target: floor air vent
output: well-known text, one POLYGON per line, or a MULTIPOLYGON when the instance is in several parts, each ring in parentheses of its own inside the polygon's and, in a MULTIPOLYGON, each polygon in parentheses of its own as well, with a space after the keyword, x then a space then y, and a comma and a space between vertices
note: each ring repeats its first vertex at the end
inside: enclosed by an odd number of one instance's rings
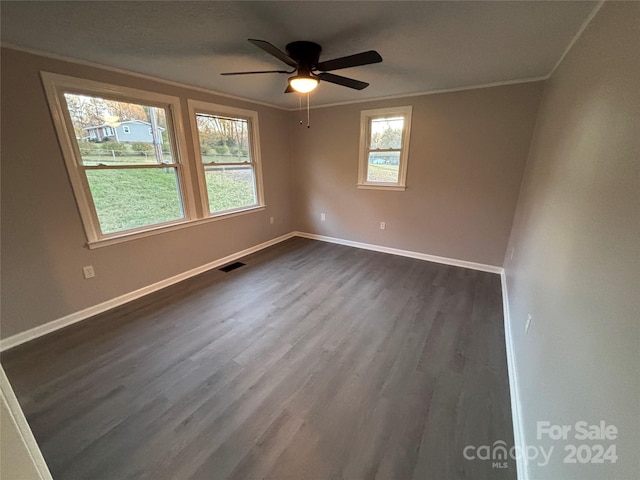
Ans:
POLYGON ((231 264, 230 264, 223 267, 219 269, 221 271, 226 273, 246 265, 244 263, 240 262, 236 262, 231 264))

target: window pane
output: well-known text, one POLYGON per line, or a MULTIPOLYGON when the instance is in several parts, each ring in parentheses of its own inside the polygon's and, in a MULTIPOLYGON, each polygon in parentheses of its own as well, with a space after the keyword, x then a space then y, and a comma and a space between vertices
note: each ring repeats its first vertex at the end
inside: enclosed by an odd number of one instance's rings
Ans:
POLYGON ((114 101, 92 96, 65 93, 65 98, 82 159, 83 165, 119 165, 173 163, 172 152, 167 127, 167 115, 164 108, 132 103, 114 101))
POLYGON ((248 121, 244 119, 230 118, 200 113, 196 113, 196 121, 198 130, 200 147, 203 163, 235 163, 250 162, 249 134, 248 133, 248 121))
POLYGON ((210 212, 213 213, 233 209, 255 205, 257 201, 254 172, 252 166, 224 167, 211 167, 207 166, 205 169, 205 174, 209 203, 210 212))
POLYGON ((88 170, 86 172, 102 232, 106 234, 142 227, 184 218, 176 168, 155 168, 88 170))
POLYGON ((367 171, 367 182, 380 182, 397 183, 399 178, 399 166, 400 154, 399 150, 394 152, 369 152, 367 171))
POLYGON ((395 118, 375 119, 371 120, 371 126, 370 149, 400 149, 402 145, 402 135, 404 124, 404 117, 397 117, 395 118))

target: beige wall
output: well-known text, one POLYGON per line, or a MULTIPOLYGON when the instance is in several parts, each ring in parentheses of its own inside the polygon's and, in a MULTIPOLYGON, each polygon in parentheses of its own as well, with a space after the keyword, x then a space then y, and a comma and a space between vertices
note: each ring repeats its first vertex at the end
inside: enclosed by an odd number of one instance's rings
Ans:
MULTIPOLYGON (((5 338, 194 268, 291 231, 291 176, 289 112, 239 101, 113 72, 59 61, 2 48, 1 134, 2 138, 2 311, 1 336, 5 338), (114 83, 181 97, 183 113, 187 111, 186 97, 256 110, 259 114, 266 210, 93 250, 83 247, 86 240, 66 171, 39 75, 40 70, 114 83), (81 268, 85 265, 93 265, 97 274, 94 279, 84 281, 81 268), (269 216, 275 216, 275 224, 269 225, 269 216)), ((185 119, 185 129, 190 123, 185 119)))
POLYGON ((3 397, 0 406, 0 449, 0 478, 4 478, 30 480, 36 480, 41 478, 23 442, 18 429, 10 414, 3 397))
POLYGON ((0 365, 0 479, 21 480, 51 480, 51 476, 47 466, 11 386, 2 367, 0 365))
POLYGON ((497 266, 502 265, 525 163, 543 86, 542 82, 531 83, 329 107, 311 110, 311 129, 298 124, 301 114, 296 112, 292 120, 294 172, 295 224, 297 229, 306 232, 497 266), (361 110, 412 104, 413 110, 406 192, 356 189, 361 110), (386 222, 386 231, 379 230, 380 221, 386 222), (323 211, 326 215, 326 222, 319 221, 323 211))
POLYGON ((513 260, 505 259, 511 322, 525 439, 529 445, 555 446, 556 452, 549 466, 539 467, 533 461, 528 468, 532 479, 578 478, 583 479, 638 479, 640 468, 638 461, 640 422, 640 111, 640 2, 606 2, 547 84, 508 250, 514 249, 513 260), (570 426, 581 420, 595 423, 603 420, 619 429, 618 441, 596 443, 617 445, 618 462, 613 465, 563 465, 565 443, 536 440, 536 422, 545 420, 570 426), (527 314, 534 315, 528 335, 524 333, 527 314))

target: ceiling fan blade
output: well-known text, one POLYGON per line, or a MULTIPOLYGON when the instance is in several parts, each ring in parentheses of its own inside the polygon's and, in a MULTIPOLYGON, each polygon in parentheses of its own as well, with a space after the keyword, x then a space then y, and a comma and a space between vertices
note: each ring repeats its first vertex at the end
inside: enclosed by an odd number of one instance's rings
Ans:
POLYGON ((285 89, 284 93, 292 93, 296 91, 288 84, 286 89, 285 89))
POLYGON ((267 41, 254 39, 248 39, 249 42, 261 49, 277 58, 288 65, 297 68, 297 63, 285 53, 267 41))
POLYGON ((316 65, 316 69, 323 71, 329 71, 347 68, 364 65, 382 62, 382 58, 379 53, 373 50, 364 52, 321 62, 316 65))
POLYGON ((235 72, 228 72, 222 73, 220 74, 224 76, 237 75, 244 75, 255 74, 276 73, 292 73, 296 70, 292 71, 276 70, 272 70, 270 71, 257 71, 235 72))
POLYGON ((354 89, 361 90, 369 86, 369 83, 364 82, 342 76, 337 75, 323 72, 316 75, 320 80, 340 85, 354 89))

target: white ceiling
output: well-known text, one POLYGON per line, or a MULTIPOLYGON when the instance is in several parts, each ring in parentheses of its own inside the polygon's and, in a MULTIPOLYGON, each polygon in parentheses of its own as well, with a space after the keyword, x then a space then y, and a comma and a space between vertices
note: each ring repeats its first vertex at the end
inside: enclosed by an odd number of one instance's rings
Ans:
POLYGON ((99 63, 288 108, 298 107, 297 95, 284 93, 287 75, 275 74, 223 78, 219 73, 229 71, 281 69, 285 65, 248 42, 248 37, 267 40, 283 50, 288 41, 311 40, 323 45, 321 61, 373 49, 383 55, 383 63, 333 72, 369 82, 369 88, 359 91, 323 82, 312 95, 312 105, 318 105, 504 82, 548 76, 596 5, 594 1, 456 2, 408 2, 392 1, 358 2, 267 1, 263 2, 118 2, 100 1, 62 2, 15 2, 1 1, 1 41, 8 44, 99 63))

